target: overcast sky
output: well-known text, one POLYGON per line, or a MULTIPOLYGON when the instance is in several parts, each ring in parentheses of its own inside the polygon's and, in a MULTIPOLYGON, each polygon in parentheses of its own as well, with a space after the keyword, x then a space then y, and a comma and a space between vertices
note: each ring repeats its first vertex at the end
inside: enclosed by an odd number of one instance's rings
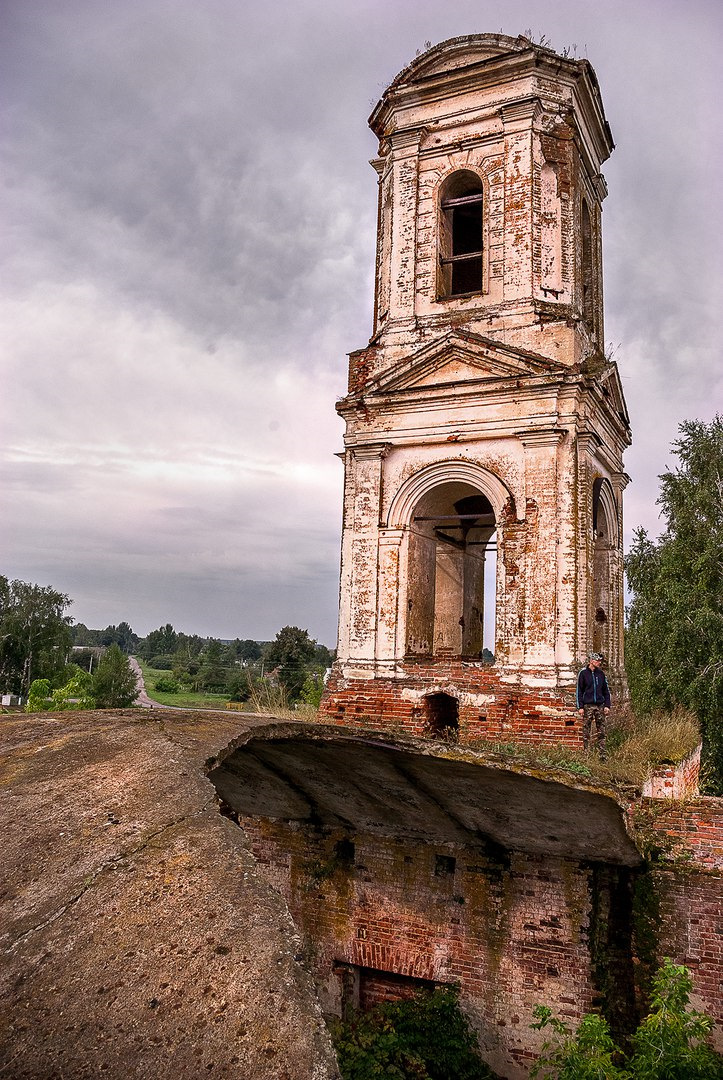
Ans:
POLYGON ((723 7, 717 0, 566 0, 556 3, 477 0, 316 0, 2 0, 0 7, 4 248, 0 301, 2 348, 2 574, 59 589, 73 597, 72 616, 94 628, 126 619, 140 635, 170 620, 178 630, 222 637, 270 638, 285 624, 298 624, 327 645, 335 642, 342 480, 342 428, 333 403, 345 390, 346 353, 367 343, 370 332, 377 178, 367 163, 377 147, 365 120, 389 81, 427 44, 478 31, 544 34, 554 48, 575 47, 596 69, 617 148, 604 169, 610 192, 604 208, 606 340, 615 346, 632 420, 635 442, 627 455, 626 532, 641 524, 658 531, 657 476, 671 461, 668 448, 684 418, 709 419, 722 408, 721 55, 723 7))

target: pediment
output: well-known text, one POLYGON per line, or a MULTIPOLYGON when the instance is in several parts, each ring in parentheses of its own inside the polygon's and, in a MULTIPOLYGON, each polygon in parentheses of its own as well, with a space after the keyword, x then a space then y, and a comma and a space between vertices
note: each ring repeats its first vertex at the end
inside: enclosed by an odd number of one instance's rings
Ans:
POLYGON ((487 33, 461 36, 442 41, 417 57, 395 77, 390 87, 391 90, 399 85, 410 85, 440 75, 446 76, 461 69, 501 56, 523 51, 531 45, 530 41, 522 37, 515 38, 502 34, 487 33))
POLYGON ((622 384, 616 362, 610 362, 599 378, 601 387, 607 398, 612 409, 629 428, 630 425, 629 416, 624 396, 622 384))
POLYGON ((379 377, 369 389, 368 394, 386 394, 471 383, 529 377, 564 370, 563 366, 548 359, 479 335, 457 331, 423 347, 379 377))

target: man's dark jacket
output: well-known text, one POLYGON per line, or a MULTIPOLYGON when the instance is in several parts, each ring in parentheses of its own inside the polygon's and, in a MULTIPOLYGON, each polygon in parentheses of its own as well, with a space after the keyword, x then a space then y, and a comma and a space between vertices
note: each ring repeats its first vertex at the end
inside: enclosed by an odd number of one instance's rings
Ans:
POLYGON ((599 668, 594 669, 587 666, 580 671, 578 678, 576 699, 578 711, 585 705, 597 705, 610 708, 611 703, 610 692, 604 672, 599 668))

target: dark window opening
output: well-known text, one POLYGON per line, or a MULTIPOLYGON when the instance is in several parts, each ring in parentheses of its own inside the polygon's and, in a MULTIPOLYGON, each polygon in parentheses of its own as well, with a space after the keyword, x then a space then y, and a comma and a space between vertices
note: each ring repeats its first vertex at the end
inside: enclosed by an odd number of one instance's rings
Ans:
POLYGON ((354 1010, 366 1011, 386 1002, 406 1000, 415 997, 422 991, 430 992, 440 985, 432 980, 386 971, 353 965, 338 961, 334 967, 334 972, 337 977, 341 994, 341 1014, 348 1017, 354 1010))
POLYGON ((425 700, 427 715, 427 721, 426 725, 432 737, 452 739, 456 738, 459 730, 459 704, 456 698, 443 693, 429 695, 425 700))
POLYGON ((456 858, 449 856, 436 854, 435 857, 435 867, 434 872, 435 876, 450 876, 454 875, 456 868, 456 858))
POLYGON ((453 175, 446 183, 442 191, 441 206, 439 255, 441 280, 439 291, 442 296, 459 296, 483 291, 483 189, 479 176, 469 171, 463 171, 453 175))
POLYGON ((346 837, 337 842, 335 846, 335 855, 338 862, 345 865, 353 865, 355 858, 355 844, 346 837))

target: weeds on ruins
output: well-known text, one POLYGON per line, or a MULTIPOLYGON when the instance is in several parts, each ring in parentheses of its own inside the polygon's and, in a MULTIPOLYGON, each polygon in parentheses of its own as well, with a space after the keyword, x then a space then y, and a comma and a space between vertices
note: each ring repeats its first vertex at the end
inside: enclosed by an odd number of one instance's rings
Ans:
POLYGON ((713 1021, 706 1015, 689 1007, 692 984, 689 969, 674 964, 667 958, 654 977, 650 1011, 631 1038, 626 1052, 620 1049, 613 1040, 606 1020, 601 1015, 590 1014, 583 1018, 574 1033, 545 1006, 537 1006, 535 1029, 550 1028, 555 1037, 544 1045, 542 1053, 530 1072, 532 1080, 667 1080, 719 1080, 723 1075, 723 1058, 708 1046, 706 1041, 713 1028, 713 1021))
POLYGON ((459 1006, 455 989, 446 988, 424 993, 407 1000, 385 1003, 366 1013, 353 1012, 345 1021, 332 1020, 331 1030, 343 1080, 378 1080, 382 1077, 416 1080, 494 1080, 495 1075, 478 1055, 475 1036, 459 1006))

